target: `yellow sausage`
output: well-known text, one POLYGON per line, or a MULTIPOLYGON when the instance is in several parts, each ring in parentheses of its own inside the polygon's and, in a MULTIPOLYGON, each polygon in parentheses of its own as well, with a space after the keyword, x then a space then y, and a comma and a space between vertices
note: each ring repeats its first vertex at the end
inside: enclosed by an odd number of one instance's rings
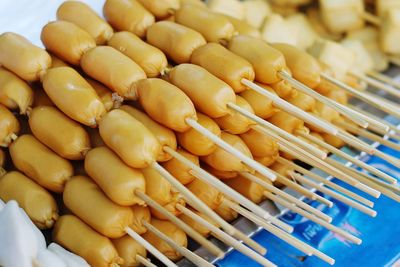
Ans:
MULTIPOLYGON (((336 120, 340 120, 340 114, 334 109, 320 102, 317 102, 315 106, 315 113, 320 117, 329 122, 332 122, 336 120)), ((319 132, 321 131, 320 129, 319 132)))
POLYGON ((254 157, 255 160, 264 166, 268 167, 274 163, 279 156, 279 153, 274 154, 276 155, 261 157, 254 157))
MULTIPOLYGON (((234 220, 238 217, 238 213, 229 207, 226 203, 227 202, 222 201, 220 205, 214 211, 226 221, 230 222, 234 220)), ((226 198, 225 196, 224 198, 226 198)))
MULTIPOLYGON (((248 118, 235 111, 233 111, 229 114, 219 118, 214 119, 220 127, 220 128, 229 133, 234 134, 241 134, 249 130, 251 126, 255 125, 256 123, 248 118)), ((254 114, 254 111, 249 103, 243 98, 239 96, 236 96, 236 105, 244 109, 253 114, 254 114)))
POLYGON ((338 89, 334 88, 336 89, 330 90, 327 94, 326 92, 325 96, 341 104, 346 105, 347 105, 348 101, 348 95, 344 90, 338 89))
POLYGON ((44 26, 41 33, 41 39, 46 49, 50 51, 63 60, 71 64, 75 65, 79 65, 81 58, 85 52, 92 48, 96 46, 95 40, 85 31, 79 27, 72 23, 67 21, 55 21, 51 22, 44 26))
MULTIPOLYGON (((146 194, 167 210, 177 216, 181 212, 175 208, 177 204, 185 205, 185 203, 178 192, 173 192, 171 184, 156 171, 150 168, 147 168, 142 170, 144 176, 146 181, 146 194)), ((152 208, 150 208, 152 215, 157 218, 162 220, 166 220, 166 218, 156 210, 152 208)))
POLYGON ((19 109, 20 113, 25 114, 29 109, 33 102, 33 92, 29 85, 22 80, 17 76, 11 72, 3 68, 0 68, 0 103, 11 109, 19 109))
POLYGON ((244 35, 239 35, 234 37, 233 37, 231 41, 229 42, 228 49, 247 60, 252 64, 256 75, 255 79, 259 82, 269 84, 277 82, 281 80, 277 72, 284 70, 285 66, 285 59, 282 53, 267 44, 264 40, 244 35))
POLYGON ((102 139, 100 135, 99 130, 96 128, 91 128, 87 127, 86 130, 89 135, 91 147, 93 148, 97 147, 106 146, 106 145, 102 139))
POLYGON ((121 157, 122 160, 131 167, 136 168, 143 168, 147 167, 155 161, 161 150, 161 146, 154 135, 140 122, 124 111, 120 110, 112 110, 104 116, 99 125, 100 134, 104 142, 121 157))
POLYGON ((124 263, 119 266, 126 267, 136 267, 142 265, 137 261, 136 256, 139 255, 145 258, 147 257, 146 249, 133 239, 129 236, 127 235, 125 236, 117 239, 113 239, 112 242, 117 251, 119 256, 124 260, 124 263))
POLYGON ((50 54, 51 58, 51 68, 62 67, 68 67, 69 65, 65 62, 59 58, 52 54, 50 54))
POLYGON ((85 158, 85 169, 87 173, 97 184, 111 200, 119 205, 126 206, 137 204, 145 205, 143 201, 135 195, 136 190, 141 192, 145 192, 145 181, 141 172, 127 166, 119 157, 106 147, 100 147, 92 149, 88 152, 85 158))
POLYGON ((323 138, 325 142, 337 148, 339 148, 343 147, 346 143, 344 141, 337 137, 336 136, 325 133, 320 133, 323 138))
POLYGON ((190 183, 185 186, 199 199, 212 209, 214 209, 218 207, 221 203, 223 195, 219 191, 209 184, 202 181, 203 180, 197 179, 195 179, 190 183))
POLYGON ((109 111, 115 107, 118 107, 123 100, 121 99, 115 99, 111 90, 110 90, 100 83, 92 79, 88 78, 86 78, 87 82, 91 85, 96 92, 103 104, 107 112, 108 111, 109 111))
POLYGON ((188 5, 195 5, 200 7, 207 8, 206 4, 201 0, 180 0, 180 4, 181 6, 188 5))
POLYGON ((96 127, 97 123, 106 111, 104 106, 95 91, 79 73, 70 67, 58 67, 60 68, 49 69, 47 73, 43 77, 42 81, 44 90, 58 108, 71 118, 85 125, 92 127, 96 127))
POLYGON ((180 1, 178 0, 139 0, 140 3, 148 10, 158 19, 162 19, 167 17, 175 12, 180 6, 180 1))
POLYGON ((101 45, 105 43, 113 34, 113 30, 110 25, 101 18, 86 4, 82 2, 76 1, 67 1, 60 5, 57 11, 57 19, 60 20, 68 21, 75 24, 84 30, 92 36, 95 40, 97 45, 101 45))
POLYGON ((116 249, 108 238, 98 233, 77 217, 73 215, 64 215, 58 220, 53 231, 53 240, 67 249, 85 259, 91 266, 102 267, 109 267, 124 263, 123 260, 120 258, 116 249))
POLYGON ((282 80, 268 85, 275 91, 278 96, 284 99, 286 99, 291 97, 296 96, 297 92, 291 85, 291 84, 284 80, 282 80))
POLYGON ((246 178, 239 174, 236 178, 230 179, 225 181, 226 184, 241 194, 255 203, 260 203, 264 198, 263 192, 267 190, 265 190, 264 187, 246 178))
POLYGON ((234 27, 236 31, 237 32, 241 35, 246 35, 258 38, 261 38, 261 34, 259 30, 256 28, 250 25, 246 22, 243 20, 238 19, 234 17, 227 15, 225 15, 225 16, 234 27))
MULTIPOLYGON (((185 232, 172 223, 168 221, 163 221, 155 219, 151 219, 151 224, 160 231, 172 239, 178 245, 183 247, 187 247, 187 237, 185 232)), ((156 235, 149 231, 148 231, 142 236, 158 250, 170 259, 176 261, 182 258, 182 256, 172 248, 164 241, 157 237, 156 235)))
POLYGON ((255 130, 251 129, 250 130, 240 135, 241 138, 245 143, 251 152, 254 157, 263 157, 274 156, 278 154, 279 152, 279 147, 277 143, 272 138, 265 134, 255 130))
POLYGON ((301 92, 297 92, 297 94, 287 99, 287 101, 301 109, 305 111, 310 111, 310 112, 314 110, 317 102, 314 98, 308 95, 301 92))
POLYGON ((163 73, 166 68, 168 64, 167 58, 162 51, 155 47, 145 42, 131 32, 125 32, 119 32, 114 34, 108 42, 108 45, 113 47, 121 52, 130 58, 138 64, 144 71, 149 78, 156 77, 163 73))
POLYGON ((100 46, 90 50, 85 54, 84 54, 81 60, 81 67, 87 74, 96 80, 99 81, 115 92, 116 92, 121 96, 135 101, 137 98, 136 92, 131 89, 132 84, 137 81, 142 79, 146 79, 146 74, 137 64, 128 57, 112 47, 104 46, 100 46))
MULTIPOLYGON (((269 98, 262 95, 252 90, 247 90, 240 93, 240 96, 246 100, 250 105, 257 116, 264 119, 267 119, 277 112, 277 110, 274 106, 272 101, 269 98)), ((265 85, 259 84, 262 87, 272 93, 274 93, 274 92, 270 87, 265 85)))
POLYGON ((54 106, 54 104, 43 89, 44 88, 36 88, 34 92, 34 100, 32 106, 32 107, 47 106, 54 106))
POLYGON ((145 37, 146 31, 155 21, 154 16, 148 11, 136 0, 107 0, 104 5, 103 9, 103 13, 105 17, 112 27, 118 31, 129 31, 133 33, 141 38, 145 37))
MULTIPOLYGON (((185 215, 186 214, 181 214, 179 218, 197 232, 203 236, 207 236, 209 235, 211 231, 206 227, 201 224, 193 218, 185 215)), ((189 208, 192 212, 199 216, 213 225, 218 227, 218 225, 208 217, 201 213, 196 210, 189 208)))
POLYGON ((50 148, 62 157, 71 160, 79 160, 83 159, 86 153, 91 148, 89 135, 80 124, 70 119, 57 109, 55 107, 45 106, 41 106, 33 109, 29 116, 29 125, 32 132, 41 142, 50 148))
POLYGON ((90 178, 83 176, 75 176, 66 184, 63 196, 63 200, 67 208, 90 226, 100 233, 108 237, 113 238, 121 237, 126 234, 125 228, 132 224, 134 215, 130 207, 126 207, 120 206, 109 200, 105 194, 101 190, 90 178))
MULTIPOLYGON (((191 168, 184 164, 183 164, 178 160, 174 158, 170 159, 170 160, 163 163, 162 166, 171 174, 183 184, 185 185, 193 181, 196 178, 190 173, 191 169, 191 168)), ((200 166, 199 159, 198 157, 182 149, 178 149, 176 152, 198 166, 200 166)))
POLYGON ((217 170, 206 164, 205 164, 201 167, 205 170, 216 177, 223 180, 224 179, 230 179, 236 177, 238 173, 235 171, 223 171, 217 170))
MULTIPOLYGON (((268 167, 272 170, 279 174, 280 174, 285 177, 288 177, 288 171, 293 171, 293 169, 291 166, 277 162, 275 162, 275 163, 268 167)), ((284 186, 285 185, 278 181, 275 181, 274 184, 275 186, 280 188, 284 186)))
POLYGON ((16 138, 18 133, 20 130, 20 125, 17 119, 16 118, 7 108, 0 104, 0 118, 1 116, 0 123, 0 146, 7 147, 11 144, 12 140, 16 138))
MULTIPOLYGON (((214 152, 209 155, 200 158, 209 165, 214 168, 221 171, 249 171, 248 167, 242 163, 242 161, 235 156, 218 147, 214 152)), ((221 133, 221 138, 226 142, 241 152, 248 157, 253 158, 251 153, 249 149, 243 141, 239 136, 234 135, 224 132, 221 133)))
MULTIPOLYGON (((209 139, 195 130, 194 129, 190 129, 182 133, 177 133, 178 142, 180 146, 181 146, 191 153, 198 156, 205 156, 211 154, 217 148, 214 142, 209 139)), ((217 136, 221 136, 221 131, 218 125, 212 119, 205 115, 198 113, 197 115, 198 119, 197 122, 204 127, 217 136)))
POLYGON ((193 102, 197 110, 213 118, 217 118, 229 114, 230 110, 227 105, 229 103, 235 103, 236 101, 235 93, 229 85, 214 76, 205 69, 199 66, 191 64, 180 64, 172 69, 169 73, 169 81, 183 91, 193 102))
POLYGON ((58 211, 56 202, 50 193, 30 179, 21 173, 16 171, 6 173, 3 177, 0 178, 0 197, 4 202, 8 202, 10 200, 16 200, 21 208, 23 208, 35 225, 41 229, 51 228, 58 218, 58 211))
POLYGON ((193 51, 191 59, 191 63, 201 66, 220 79, 227 83, 237 94, 247 89, 247 87, 241 83, 242 78, 253 81, 255 77, 255 74, 251 64, 249 62, 233 53, 221 45, 214 43, 209 43, 193 51))
POLYGON ((301 120, 283 111, 276 112, 273 116, 268 119, 270 123, 271 123, 288 132, 293 134, 297 131, 303 131, 307 132, 304 126, 304 121, 301 120))
POLYGON ((39 80, 41 75, 51 66, 51 57, 46 51, 32 44, 24 37, 15 33, 6 32, 0 35, 0 64, 20 77, 24 80, 30 82, 39 80))
POLYGON ((271 46, 280 51, 284 56, 288 67, 291 71, 294 78, 311 88, 315 88, 320 83, 321 79, 320 75, 321 69, 317 60, 312 56, 306 52, 292 45, 281 43, 270 44, 271 46))
MULTIPOLYGON (((162 147, 167 146, 176 151, 177 145, 177 141, 174 132, 168 128, 156 122, 146 114, 133 107, 127 105, 123 105, 120 109, 128 113, 143 124, 147 128, 153 133, 162 147)), ((167 153, 162 150, 161 151, 157 158, 157 162, 162 162, 170 160, 171 156, 167 153)))
POLYGON ((186 122, 187 118, 197 119, 195 108, 190 98, 177 87, 163 80, 155 78, 151 78, 139 81, 135 85, 135 89, 139 97, 139 101, 141 105, 146 112, 152 119, 173 130, 179 132, 187 131, 190 127, 186 122))
POLYGON ((130 226, 136 233, 141 234, 145 233, 148 229, 143 225, 143 221, 150 222, 151 218, 151 214, 149 208, 144 206, 134 205, 131 208, 134 215, 133 221, 131 225, 130 226))
POLYGON ((65 184, 73 175, 73 167, 69 161, 57 155, 43 144, 39 142, 36 138, 31 135, 22 135, 14 142, 13 142, 9 149, 12 160, 15 167, 42 186, 54 192, 59 193, 63 192, 65 184))
POLYGON ((205 45, 206 41, 203 36, 199 33, 191 29, 173 22, 167 21, 162 21, 156 23, 148 28, 147 35, 147 42, 163 51, 166 55, 176 63, 184 63, 189 62, 191 56, 194 50, 201 46, 205 45))
POLYGON ((207 9, 193 5, 183 5, 175 14, 175 21, 178 23, 188 27, 202 34, 208 42, 225 42, 231 39, 235 31, 234 27, 230 21, 225 17, 223 15, 212 12, 207 9))

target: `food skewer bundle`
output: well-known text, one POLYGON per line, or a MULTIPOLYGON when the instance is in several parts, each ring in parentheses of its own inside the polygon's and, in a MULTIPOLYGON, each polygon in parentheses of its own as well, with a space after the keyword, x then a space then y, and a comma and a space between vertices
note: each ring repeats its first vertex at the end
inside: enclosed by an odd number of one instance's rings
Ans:
POLYGON ((274 217, 256 204, 267 198, 317 223, 357 244, 361 243, 360 239, 330 224, 332 218, 281 190, 276 186, 287 186, 314 200, 331 207, 333 202, 308 190, 305 186, 313 187, 371 216, 377 216, 371 201, 310 172, 290 160, 298 159, 331 175, 374 197, 384 194, 398 201, 394 178, 358 160, 351 161, 378 178, 350 169, 327 157, 327 153, 333 153, 349 160, 348 156, 330 144, 345 142, 361 151, 381 157, 396 166, 399 160, 375 149, 350 133, 363 135, 393 146, 397 145, 358 127, 369 127, 386 134, 391 128, 386 124, 347 106, 347 95, 338 93, 349 87, 322 71, 319 61, 296 47, 282 44, 269 45, 257 37, 234 35, 235 26, 225 17, 201 7, 169 1, 134 1, 108 0, 104 7, 105 17, 117 33, 87 6, 79 2, 65 2, 57 11, 58 20, 43 27, 41 39, 52 56, 17 34, 5 33, 0 36, 0 61, 4 74, 2 94, 2 146, 8 147, 13 164, 20 172, 7 172, 0 180, 0 198, 7 202, 14 198, 41 229, 54 227, 53 235, 54 241, 82 257, 93 266, 134 266, 138 264, 153 266, 146 257, 146 249, 168 267, 183 256, 199 266, 212 265, 186 248, 188 236, 220 258, 224 256, 223 252, 203 237, 210 234, 265 266, 276 266, 264 257, 266 250, 227 222, 240 214, 292 245, 307 255, 314 255, 331 264, 335 261, 316 249, 291 236, 292 227, 274 217), (20 124, 10 109, 19 109, 20 113, 28 115, 29 132, 18 135, 20 124), (53 197, 46 190, 62 194, 62 202, 72 215, 60 216, 53 197), (84 160, 84 175, 76 175, 72 161, 84 160), (29 201, 36 193, 45 196, 39 208, 29 201), (44 87, 33 91, 29 86, 33 82, 44 87), (325 90, 335 101, 318 93, 325 90), (295 64, 309 62, 303 70, 295 64), (124 101, 134 101, 135 108, 129 104, 120 105, 124 101), (82 68, 77 71, 70 65, 82 68), (175 22, 169 21, 172 14, 175 22))

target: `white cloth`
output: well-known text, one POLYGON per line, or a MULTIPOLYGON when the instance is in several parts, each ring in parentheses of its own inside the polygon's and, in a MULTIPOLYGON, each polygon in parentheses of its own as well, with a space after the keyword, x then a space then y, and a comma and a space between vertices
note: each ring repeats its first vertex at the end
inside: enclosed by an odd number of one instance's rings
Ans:
POLYGON ((57 255, 51 251, 47 249, 43 249, 39 251, 37 257, 37 262, 40 267, 67 267, 66 263, 57 255))
POLYGON ((48 247, 48 250, 52 251, 54 253, 65 262, 67 267, 90 267, 90 266, 83 258, 68 251, 59 245, 55 243, 51 243, 48 247))

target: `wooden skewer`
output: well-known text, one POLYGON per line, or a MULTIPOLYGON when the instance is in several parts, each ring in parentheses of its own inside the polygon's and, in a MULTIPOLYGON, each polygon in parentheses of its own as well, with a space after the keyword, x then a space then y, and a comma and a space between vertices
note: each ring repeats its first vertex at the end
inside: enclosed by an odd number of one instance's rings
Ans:
POLYGON ((162 214, 170 221, 183 230, 187 234, 197 242, 213 254, 220 258, 224 258, 224 252, 215 245, 208 240, 197 232, 191 227, 174 215, 143 192, 136 190, 135 194, 144 201, 150 206, 162 214))
POLYGON ((305 177, 297 173, 288 170, 288 174, 293 176, 301 182, 311 187, 315 188, 319 191, 328 195, 350 206, 355 208, 364 213, 369 215, 370 216, 374 217, 378 214, 377 213, 376 211, 362 205, 344 196, 337 193, 336 192, 305 178, 305 177))
POLYGON ((141 264, 146 267, 158 267, 149 261, 151 260, 145 258, 140 255, 137 254, 136 256, 136 260, 141 264))
POLYGON ((336 135, 339 130, 326 122, 311 115, 297 107, 289 103, 272 93, 268 91, 254 83, 246 79, 242 79, 241 82, 249 88, 272 100, 275 106, 296 117, 300 118, 310 124, 324 131, 329 134, 336 135))
POLYGON ((304 217, 309 219, 314 222, 317 223, 331 231, 336 233, 356 244, 361 244, 362 240, 337 227, 322 220, 311 214, 310 214, 303 210, 295 206, 291 205, 285 200, 271 193, 267 192, 264 194, 269 198, 277 203, 284 205, 289 205, 289 207, 288 208, 304 217))
POLYGON ((333 182, 322 177, 296 164, 283 158, 279 157, 276 161, 282 164, 286 164, 292 167, 297 171, 307 176, 315 181, 322 183, 337 191, 350 197, 367 206, 372 208, 374 205, 374 203, 367 199, 362 197, 355 193, 334 183, 333 182))
POLYGON ((175 241, 165 234, 149 223, 143 219, 142 223, 148 230, 154 234, 159 238, 165 242, 170 246, 176 251, 189 260, 198 266, 205 266, 210 267, 214 266, 214 265, 208 262, 185 247, 178 245, 175 241))
POLYGON ((208 138, 212 141, 218 146, 233 155, 240 159, 242 162, 258 172, 262 175, 274 181, 276 177, 271 171, 259 163, 245 155, 241 152, 227 143, 217 136, 209 131, 208 129, 199 124, 196 120, 190 118, 186 118, 186 123, 201 134, 208 138))
POLYGON ((309 256, 314 255, 318 257, 329 264, 333 265, 335 261, 330 257, 309 245, 299 240, 287 233, 277 228, 272 225, 261 220, 256 216, 250 213, 245 209, 234 203, 226 199, 224 200, 229 207, 248 219, 254 223, 262 227, 267 231, 271 233, 304 253, 309 256))
POLYGON ((182 184, 174 177, 161 166, 156 162, 155 162, 150 166, 162 176, 179 192, 183 195, 188 203, 193 207, 207 216, 214 219, 218 225, 219 225, 228 233, 232 235, 235 233, 235 228, 224 220, 209 207, 205 203, 201 201, 188 189, 182 184))
POLYGON ((310 147, 307 143, 291 134, 283 130, 269 122, 262 119, 258 117, 244 109, 236 105, 233 105, 229 103, 228 106, 237 112, 255 122, 260 125, 251 126, 253 129, 269 136, 270 136, 270 132, 266 129, 276 133, 284 138, 288 141, 296 144, 305 150, 314 155, 322 159, 326 158, 327 154, 319 149, 314 147, 310 147))
POLYGON ((148 251, 163 263, 168 267, 176 267, 178 266, 174 263, 152 245, 146 240, 130 228, 126 226, 125 231, 126 233, 141 245, 148 251))
POLYGON ((400 97, 400 91, 379 81, 371 78, 363 74, 362 74, 355 72, 351 72, 350 74, 355 77, 361 80, 366 82, 366 83, 391 95, 398 97, 400 97))
MULTIPOLYGON (((372 70, 367 72, 368 75, 374 78, 392 86, 398 89, 400 89, 400 83, 396 81, 392 78, 379 72, 372 70)), ((399 92, 400 94, 400 91, 396 91, 399 92)))
POLYGON ((330 145, 319 139, 311 135, 306 135, 300 132, 298 134, 307 139, 326 149, 330 152, 335 154, 358 166, 383 179, 393 184, 397 183, 397 180, 394 178, 366 163, 350 155, 335 147, 330 145))
POLYGON ((394 166, 396 166, 398 169, 400 166, 400 160, 394 157, 384 153, 381 151, 377 150, 375 153, 376 156, 386 161, 394 166))
POLYGON ((228 186, 222 182, 217 178, 205 171, 201 168, 174 150, 164 145, 164 151, 169 154, 182 163, 191 168, 193 175, 205 182, 213 186, 221 192, 226 195, 233 199, 250 210, 255 213, 259 216, 271 221, 271 222, 284 229, 290 232, 294 230, 292 227, 273 217, 268 212, 228 186))
POLYGON ((331 222, 332 218, 319 210, 301 201, 295 197, 283 191, 255 176, 247 172, 241 172, 241 175, 245 178, 250 180, 262 186, 267 190, 280 196, 284 198, 307 211, 317 216, 326 221, 331 222))
POLYGON ((382 144, 395 150, 396 150, 400 151, 400 144, 395 143, 385 139, 380 136, 377 135, 369 132, 367 130, 361 129, 357 127, 346 122, 340 121, 334 121, 334 123, 352 133, 366 138, 372 141, 378 142, 382 144))
POLYGON ((250 247, 255 251, 261 255, 266 255, 267 251, 267 249, 258 243, 242 232, 238 230, 237 230, 234 236, 238 239, 242 241, 243 241, 243 243, 250 247))
POLYGON ((366 152, 366 153, 371 155, 375 153, 376 151, 377 150, 368 144, 343 130, 340 130, 340 131, 337 136, 340 139, 350 146, 360 151, 366 152))
POLYGON ((381 26, 381 21, 379 17, 375 15, 368 12, 363 12, 361 16, 362 16, 363 19, 372 24, 375 26, 381 26))
POLYGON ((206 220, 185 207, 179 204, 178 203, 177 209, 187 216, 194 218, 196 218, 196 222, 207 228, 212 232, 214 236, 221 240, 225 243, 228 244, 240 252, 264 266, 277 266, 265 258, 259 254, 255 252, 237 240, 230 236, 225 234, 224 232, 217 227, 206 220))
POLYGON ((381 193, 361 183, 355 179, 343 172, 326 163, 326 162, 305 153, 300 153, 296 150, 283 145, 281 145, 282 150, 313 166, 314 166, 335 177, 357 188, 366 193, 375 197, 379 197, 380 194, 381 193))
POLYGON ((351 95, 369 104, 370 105, 375 107, 391 115, 399 117, 400 115, 400 111, 393 110, 393 109, 394 108, 383 105, 382 104, 377 98, 372 97, 364 92, 361 92, 351 87, 346 84, 331 77, 326 74, 322 73, 321 72, 321 77, 325 79, 327 81, 341 88, 347 92, 351 95))

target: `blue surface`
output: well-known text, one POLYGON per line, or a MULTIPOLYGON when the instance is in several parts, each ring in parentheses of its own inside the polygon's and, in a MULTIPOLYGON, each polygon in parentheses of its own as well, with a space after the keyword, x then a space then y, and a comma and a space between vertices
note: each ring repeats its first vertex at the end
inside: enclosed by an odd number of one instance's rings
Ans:
MULTIPOLYGON (((321 226, 292 213, 285 215, 282 219, 295 227, 294 235, 300 239, 310 244, 336 260, 335 266, 340 267, 358 266, 369 267, 392 266, 394 262, 400 259, 400 203, 388 198, 383 195, 378 199, 373 199, 338 180, 334 179, 334 182, 359 194, 375 202, 375 209, 378 213, 377 217, 373 218, 330 198, 334 203, 334 207, 330 209, 313 202, 313 206, 319 205, 318 207, 333 218, 333 224, 359 237, 364 241, 361 245, 355 245, 332 233, 321 226)), ((267 232, 263 230, 256 234, 253 239, 268 249, 267 258, 279 266, 310 266, 314 267, 325 266, 331 266, 314 256, 308 257, 267 232)), ((261 266, 237 251, 233 251, 216 265, 223 267, 228 267, 242 266, 251 267, 261 266)), ((370 156, 363 159, 370 164, 400 180, 400 169, 397 168, 374 156, 370 156)), ((400 158, 400 152, 381 146, 380 150, 395 157, 400 158)))

